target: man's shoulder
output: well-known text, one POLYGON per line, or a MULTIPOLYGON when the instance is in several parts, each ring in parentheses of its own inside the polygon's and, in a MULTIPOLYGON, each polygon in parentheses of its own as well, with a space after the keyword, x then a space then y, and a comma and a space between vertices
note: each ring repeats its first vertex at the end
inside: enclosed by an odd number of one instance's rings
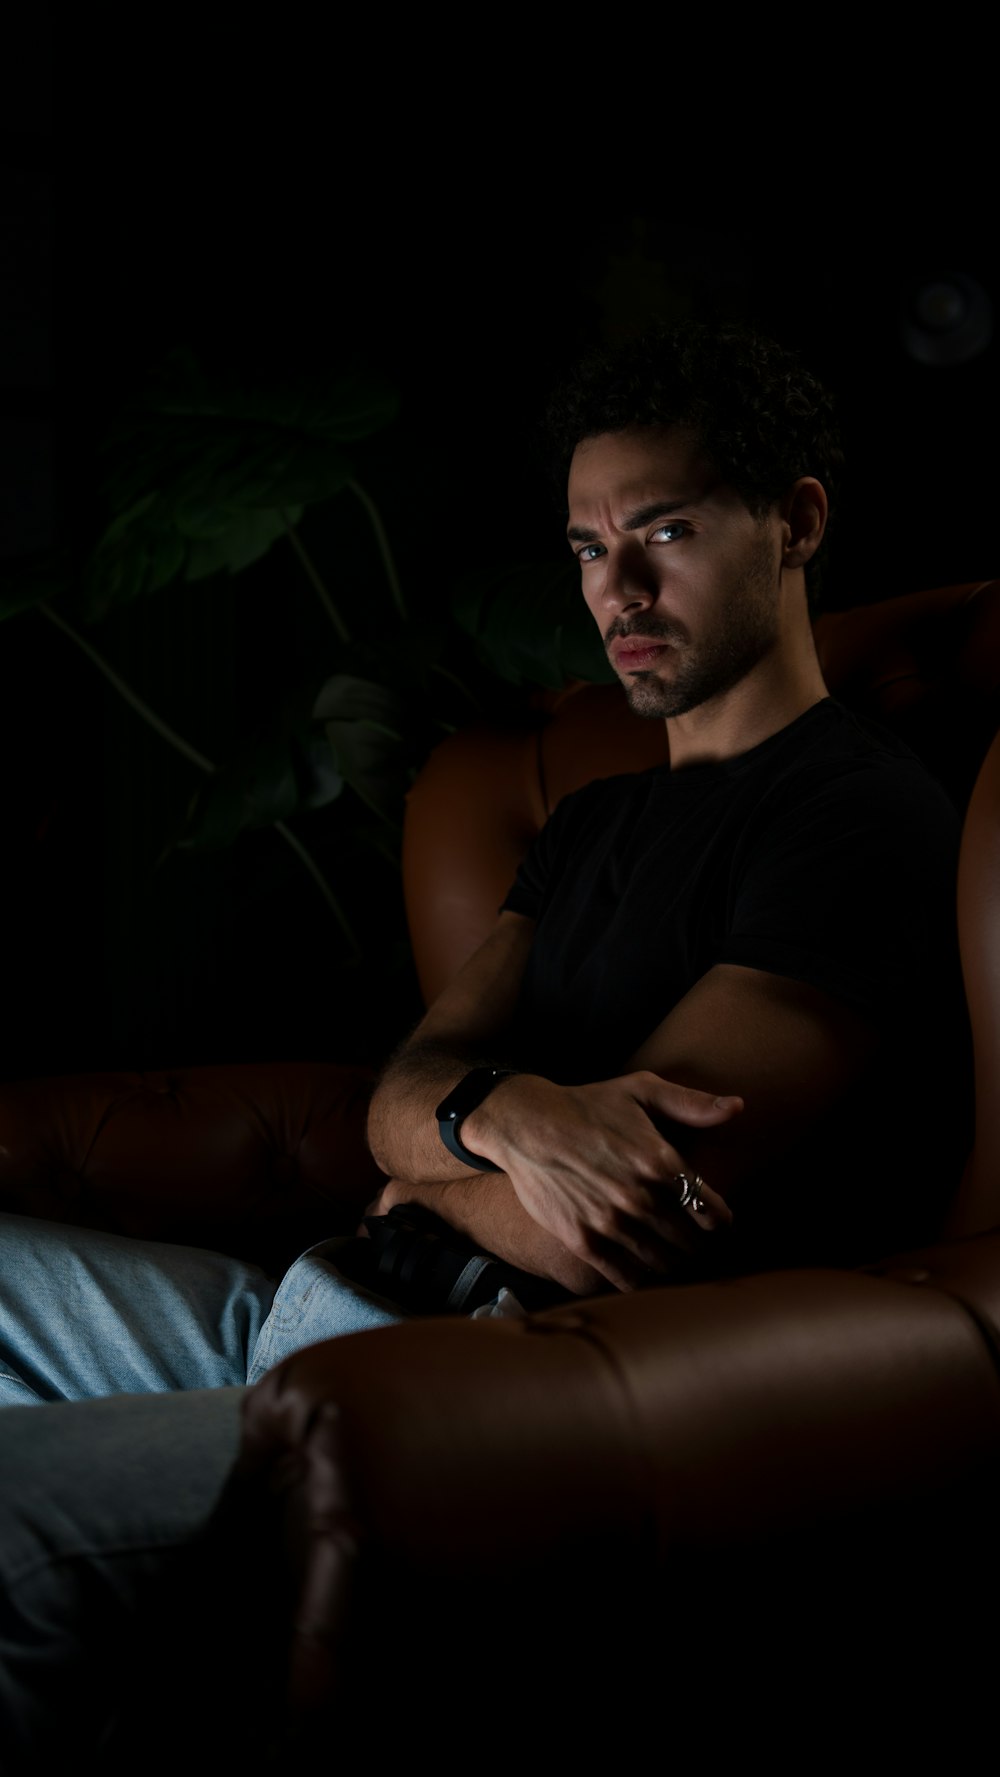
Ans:
POLYGON ((960 813, 947 790, 917 753, 894 731, 831 698, 807 714, 814 719, 796 734, 797 723, 786 732, 787 742, 776 751, 768 789, 774 802, 821 796, 832 803, 848 803, 905 817, 916 814, 952 830, 960 824, 960 813))
POLYGON ((804 765, 844 764, 881 769, 901 767, 914 768, 934 783, 930 770, 908 744, 895 731, 832 696, 827 696, 773 737, 774 746, 788 759, 793 759, 804 765))
POLYGON ((923 760, 893 731, 829 696, 745 755, 672 774, 669 763, 597 778, 563 795, 548 820, 552 840, 585 841, 588 835, 610 836, 622 828, 630 830, 645 811, 654 816, 655 827, 669 819, 677 801, 688 819, 693 806, 705 803, 706 819, 723 822, 730 833, 747 823, 757 832, 770 819, 795 816, 804 809, 825 810, 828 820, 886 821, 889 830, 909 826, 955 835, 960 827, 960 814, 948 793, 923 760))
POLYGON ((565 793, 548 816, 549 824, 556 820, 567 826, 587 821, 592 817, 601 820, 614 817, 616 810, 625 811, 645 802, 658 784, 669 776, 669 765, 657 765, 634 771, 626 771, 592 778, 586 783, 565 793))

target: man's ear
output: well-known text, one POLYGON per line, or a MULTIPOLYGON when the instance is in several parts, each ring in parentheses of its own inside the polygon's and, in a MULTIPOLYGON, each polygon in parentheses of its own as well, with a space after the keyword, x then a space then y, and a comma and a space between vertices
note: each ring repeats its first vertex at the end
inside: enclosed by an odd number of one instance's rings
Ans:
POLYGON ((828 500, 824 487, 815 477, 799 478, 791 487, 781 503, 784 534, 782 565, 789 568, 803 568, 816 552, 824 534, 828 513, 828 500))

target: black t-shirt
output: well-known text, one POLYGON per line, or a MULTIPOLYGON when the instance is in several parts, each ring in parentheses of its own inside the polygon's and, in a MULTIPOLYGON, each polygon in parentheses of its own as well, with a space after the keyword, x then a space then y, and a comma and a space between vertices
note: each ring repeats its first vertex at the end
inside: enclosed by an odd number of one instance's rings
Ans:
POLYGON ((821 1126, 742 1192, 731 1244, 737 1268, 764 1263, 852 1263, 932 1237, 969 1147, 971 1106, 968 1039, 955 930, 955 885, 961 819, 947 795, 903 742, 827 697, 773 737, 735 759, 601 779, 563 798, 527 855, 503 906, 538 921, 518 1009, 515 1052, 521 1064, 566 1083, 608 1078, 627 1069, 631 1055, 700 977, 717 964, 737 964, 810 983, 854 1007, 883 1035, 876 1061, 821 1126))

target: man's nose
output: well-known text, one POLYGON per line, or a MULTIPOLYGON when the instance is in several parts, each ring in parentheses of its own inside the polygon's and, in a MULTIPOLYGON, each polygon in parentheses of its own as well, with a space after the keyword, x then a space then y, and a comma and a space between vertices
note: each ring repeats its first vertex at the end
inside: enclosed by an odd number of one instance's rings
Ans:
POLYGON ((631 609, 646 609, 655 602, 659 594, 659 587, 644 551, 627 548, 607 556, 607 569, 602 590, 602 602, 608 611, 616 614, 631 609))

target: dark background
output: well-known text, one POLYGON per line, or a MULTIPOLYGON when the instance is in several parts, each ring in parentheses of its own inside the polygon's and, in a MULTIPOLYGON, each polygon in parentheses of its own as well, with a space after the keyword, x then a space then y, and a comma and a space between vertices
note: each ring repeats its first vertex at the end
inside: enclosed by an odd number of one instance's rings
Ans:
MULTIPOLYGON (((374 364, 400 391, 400 419, 368 452, 365 468, 388 502, 387 521, 411 597, 428 596, 459 564, 561 556, 559 526, 530 456, 530 431, 546 388, 583 345, 617 338, 654 313, 745 316, 798 348, 838 395, 850 469, 827 596, 841 606, 997 572, 996 344, 990 335, 962 362, 926 363, 907 331, 920 290, 972 279, 990 306, 998 291, 989 168, 966 131, 918 165, 892 147, 836 183, 741 166, 741 148, 696 158, 694 176, 645 179, 623 176, 620 146, 581 169, 557 124, 536 147, 496 141, 489 129, 440 131, 412 91, 404 114, 378 92, 364 112, 340 63, 327 88, 308 84, 309 42, 275 72, 267 42, 206 45, 148 30, 126 79, 109 51, 114 34, 58 39, 37 8, 10 63, 0 142, 0 529, 4 562, 19 562, 55 540, 85 538, 93 521, 95 441, 109 416, 169 347, 187 342, 211 361, 314 367, 354 359, 374 364)), ((420 1010, 404 958, 390 979, 341 969, 325 912, 265 835, 155 882, 149 866, 163 837, 152 811, 191 793, 184 768, 126 711, 71 642, 30 613, 0 627, 0 743, 3 755, 5 997, 0 1078, 92 1068, 303 1056, 378 1055, 420 1010)), ((188 643, 166 642, 154 607, 108 628, 102 646, 205 753, 220 747, 235 705, 253 694, 301 621, 250 576, 234 604, 192 603, 188 643)), ((387 870, 383 918, 388 948, 403 948, 397 879, 387 870)))

